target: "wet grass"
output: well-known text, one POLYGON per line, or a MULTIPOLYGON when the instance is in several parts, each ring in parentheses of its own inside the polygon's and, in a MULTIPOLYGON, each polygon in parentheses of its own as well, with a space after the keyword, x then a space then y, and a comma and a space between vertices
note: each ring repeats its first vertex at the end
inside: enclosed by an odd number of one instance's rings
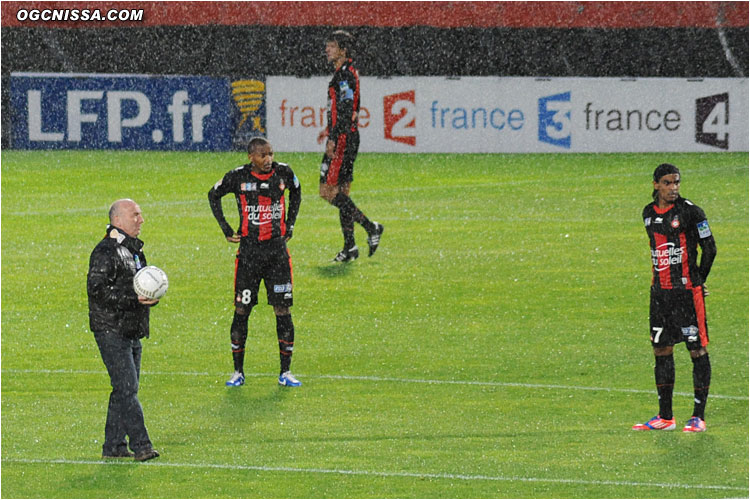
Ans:
MULTIPOLYGON (((342 245, 337 213, 317 197, 318 155, 278 153, 277 159, 291 164, 303 184, 303 204, 290 248, 294 260, 296 348, 293 369, 305 385, 296 391, 275 386, 278 359, 272 310, 262 302, 251 315, 246 366, 248 384, 235 390, 223 386, 231 370, 229 335, 234 248, 224 240, 207 204, 206 191, 228 170, 244 161, 242 154, 103 152, 2 152, 2 497, 79 498, 233 498, 242 497, 541 498, 714 498, 748 496, 748 157, 742 154, 613 155, 359 155, 352 197, 367 215, 387 226, 377 255, 338 267, 329 262, 342 245), (708 300, 713 378, 707 416, 709 431, 703 435, 632 433, 629 426, 657 413, 648 332, 649 255, 640 214, 651 193, 650 172, 661 161, 672 161, 683 169, 682 193, 706 209, 718 246, 708 300), (146 218, 142 234, 150 262, 167 270, 171 291, 152 314, 152 338, 145 340, 141 397, 150 434, 162 457, 148 464, 99 460, 109 384, 88 326, 85 286, 88 255, 103 234, 109 202, 127 196, 139 202, 146 218)), ((680 422, 692 411, 691 363, 678 348, 675 412, 680 422)), ((363 229, 357 229, 359 248, 367 248, 363 229)), ((225 212, 234 217, 233 200, 226 198, 225 212)))

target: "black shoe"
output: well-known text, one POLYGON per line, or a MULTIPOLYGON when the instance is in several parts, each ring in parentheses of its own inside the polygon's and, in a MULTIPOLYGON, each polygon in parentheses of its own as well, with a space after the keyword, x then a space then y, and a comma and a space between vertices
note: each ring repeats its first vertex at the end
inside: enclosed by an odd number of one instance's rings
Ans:
POLYGON ((384 231, 384 226, 374 221, 375 228, 373 232, 368 235, 369 255, 367 256, 372 256, 375 252, 379 245, 381 236, 384 231))
POLYGON ((333 262, 348 262, 356 260, 359 256, 358 248, 356 245, 348 250, 345 249, 341 251, 334 257, 333 262))
POLYGON ((127 450, 122 450, 124 451, 108 452, 102 454, 102 458, 106 459, 123 458, 131 458, 135 456, 135 454, 130 452, 127 450))
POLYGON ((155 458, 159 457, 161 455, 155 449, 151 448, 139 452, 135 454, 134 460, 136 461, 143 462, 155 458))

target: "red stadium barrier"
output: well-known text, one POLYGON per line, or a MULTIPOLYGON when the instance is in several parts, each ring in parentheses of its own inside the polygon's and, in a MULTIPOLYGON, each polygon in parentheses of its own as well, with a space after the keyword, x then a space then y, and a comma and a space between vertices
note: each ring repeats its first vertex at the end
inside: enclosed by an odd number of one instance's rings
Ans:
POLYGON ((748 2, 534 2, 240 2, 134 2, 120 1, 86 2, 33 1, 29 2, 8 1, 1 4, 2 27, 48 27, 53 28, 206 25, 336 26, 363 26, 386 27, 427 26, 443 28, 473 27, 478 28, 504 27, 513 28, 611 28, 748 27, 748 2), (114 21, 106 20, 114 12, 114 21))

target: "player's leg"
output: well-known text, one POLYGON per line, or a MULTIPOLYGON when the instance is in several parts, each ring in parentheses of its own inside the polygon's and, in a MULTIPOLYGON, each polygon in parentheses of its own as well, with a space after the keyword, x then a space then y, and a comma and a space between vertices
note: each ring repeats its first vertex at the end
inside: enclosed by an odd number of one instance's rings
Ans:
MULTIPOLYGON (((358 249, 356 246, 354 230, 354 216, 352 210, 347 207, 343 208, 339 207, 339 213, 342 232, 344 239, 344 249, 348 249, 350 254, 357 254, 354 258, 358 258, 358 249)), ((349 195, 350 183, 346 182, 338 186, 337 194, 342 193, 347 196, 349 195)))
POLYGON ((263 278, 265 283, 268 297, 268 303, 273 306, 276 319, 277 338, 279 347, 280 367, 280 373, 278 381, 280 385, 295 387, 302 385, 290 372, 294 343, 295 332, 290 309, 293 304, 293 277, 292 262, 286 244, 282 241, 279 249, 275 251, 269 263, 263 278))
POLYGON ((319 191, 321 197, 336 207, 339 211, 339 218, 342 231, 344 238, 344 248, 332 259, 336 262, 346 262, 355 260, 359 255, 358 249, 355 242, 354 235, 354 223, 350 211, 339 206, 334 201, 339 193, 340 189, 340 185, 332 185, 321 182, 319 191))
POLYGON ((665 420, 673 420, 673 415, 672 404, 675 379, 675 367, 672 346, 662 347, 654 347, 655 360, 654 373, 659 401, 659 416, 665 420))
POLYGON ((257 304, 257 292, 259 288, 259 279, 254 271, 250 259, 238 254, 235 266, 235 290, 234 299, 235 309, 230 330, 231 347, 234 367, 234 373, 226 383, 227 386, 241 386, 245 383, 244 370, 244 364, 245 348, 248 332, 249 317, 253 307, 257 304))
POLYGON ((692 308, 688 309, 687 327, 683 327, 683 332, 693 365, 694 399, 694 408, 692 416, 683 429, 684 432, 701 432, 706 430, 705 417, 705 411, 711 380, 711 365, 707 349, 708 341, 708 330, 706 318, 704 298, 702 288, 698 287, 692 291, 692 308))
POLYGON ((340 187, 338 203, 349 213, 349 217, 355 222, 361 225, 366 231, 368 235, 368 244, 370 248, 369 255, 371 256, 378 247, 380 236, 383 231, 383 226, 375 222, 370 221, 367 217, 356 205, 351 199, 350 192, 351 183, 353 180, 353 174, 355 162, 358 154, 359 142, 359 133, 352 133, 346 143, 343 152, 343 160, 340 170, 338 183, 340 187))
POLYGON ((367 232, 368 236, 369 256, 373 254, 377 248, 380 242, 380 238, 384 230, 383 225, 369 220, 362 211, 358 208, 349 195, 349 189, 350 183, 346 183, 334 198, 330 203, 339 208, 341 214, 342 232, 344 232, 346 245, 351 244, 346 242, 347 234, 348 229, 351 243, 354 243, 354 239, 353 222, 359 223, 367 232))
POLYGON ((340 219, 345 240, 344 252, 355 247, 353 223, 358 223, 365 229, 368 235, 369 255, 373 254, 378 247, 383 230, 383 225, 370 221, 367 217, 357 206, 351 198, 350 193, 351 184, 353 177, 354 164, 358 153, 359 137, 357 133, 349 135, 346 140, 340 141, 336 148, 334 160, 331 164, 337 167, 330 172, 335 172, 335 177, 330 174, 326 181, 329 185, 335 183, 338 187, 335 196, 327 200, 340 210, 340 219))
POLYGON ((643 424, 636 424, 632 430, 674 430, 675 422, 672 412, 672 401, 675 378, 675 368, 673 355, 674 333, 670 320, 668 297, 664 292, 652 290, 650 304, 650 323, 651 341, 655 357, 654 374, 659 404, 659 414, 643 424))
POLYGON ((340 190, 339 177, 341 170, 342 155, 334 155, 334 158, 330 158, 325 154, 321 165, 320 174, 319 195, 330 204, 334 205, 339 211, 339 218, 342 231, 344 238, 344 248, 333 259, 334 262, 346 262, 355 260, 359 255, 354 238, 354 224, 349 210, 344 209, 333 202, 340 190))

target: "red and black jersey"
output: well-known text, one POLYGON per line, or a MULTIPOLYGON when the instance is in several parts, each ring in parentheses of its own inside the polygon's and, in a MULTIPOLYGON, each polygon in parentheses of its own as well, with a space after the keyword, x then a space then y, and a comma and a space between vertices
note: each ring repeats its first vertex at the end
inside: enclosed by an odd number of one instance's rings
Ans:
POLYGON ((716 254, 716 245, 703 210, 688 200, 678 197, 677 201, 665 209, 659 209, 656 203, 651 203, 644 207, 642 215, 650 243, 653 274, 652 279, 652 287, 656 289, 692 289, 701 285, 705 282, 716 254), (698 266, 698 248, 699 244, 701 248, 701 260, 698 266))
POLYGON ((360 112, 360 96, 359 71, 354 67, 352 59, 347 59, 335 72, 328 86, 328 98, 327 102, 328 112, 328 139, 336 143, 340 135, 358 132, 358 120, 354 120, 354 115, 360 112))
POLYGON ((301 190, 298 178, 287 164, 273 162, 271 171, 267 174, 254 173, 251 169, 251 163, 241 166, 229 172, 211 188, 208 194, 211 209, 225 236, 232 236, 235 232, 225 218, 222 209, 221 198, 230 193, 235 194, 239 215, 239 227, 236 233, 242 237, 243 241, 261 242, 286 236, 289 227, 293 227, 298 213, 301 199, 301 190), (289 189, 289 206, 287 211, 284 191, 289 189))

